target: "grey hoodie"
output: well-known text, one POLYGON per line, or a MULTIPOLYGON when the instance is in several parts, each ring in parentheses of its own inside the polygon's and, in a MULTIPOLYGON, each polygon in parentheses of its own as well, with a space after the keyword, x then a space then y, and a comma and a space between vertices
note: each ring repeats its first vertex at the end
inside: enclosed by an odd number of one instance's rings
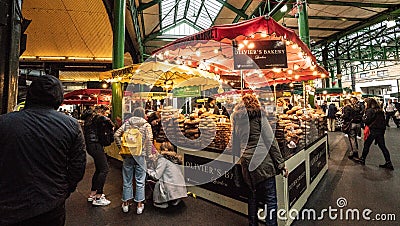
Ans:
POLYGON ((152 146, 153 138, 151 126, 144 118, 134 116, 130 118, 114 133, 114 135, 115 141, 118 147, 121 147, 121 138, 124 132, 133 127, 137 127, 141 133, 143 137, 142 143, 143 145, 142 156, 146 156, 146 157, 150 155, 152 151, 152 146))

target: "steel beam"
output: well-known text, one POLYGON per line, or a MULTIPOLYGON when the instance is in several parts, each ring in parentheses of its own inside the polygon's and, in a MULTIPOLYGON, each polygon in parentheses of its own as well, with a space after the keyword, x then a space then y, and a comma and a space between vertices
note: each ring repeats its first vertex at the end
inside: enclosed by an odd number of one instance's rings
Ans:
POLYGON ((396 5, 397 4, 392 4, 374 3, 368 3, 356 2, 338 1, 332 1, 314 0, 307 0, 307 3, 310 4, 328 5, 339 6, 350 6, 362 8, 364 7, 373 8, 390 8, 396 5))
MULTIPOLYGON (((246 1, 243 6, 242 5, 241 11, 245 13, 248 8, 253 1, 254 0, 246 0, 246 1)), ((233 23, 237 23, 241 17, 240 15, 237 15, 233 21, 233 23)))
POLYGON ((137 8, 138 11, 140 12, 157 4, 161 2, 161 0, 155 0, 151 1, 147 3, 140 4, 137 8))
MULTIPOLYGON (((347 21, 363 21, 365 20, 364 18, 360 18, 344 17, 337 17, 321 16, 308 16, 308 19, 325 20, 330 20, 347 21)), ((287 18, 297 18, 288 14, 284 16, 287 18)))
POLYGON ((244 19, 248 19, 248 17, 242 10, 238 9, 226 1, 222 0, 216 0, 224 6, 226 7, 237 14, 238 15, 244 18, 244 19))

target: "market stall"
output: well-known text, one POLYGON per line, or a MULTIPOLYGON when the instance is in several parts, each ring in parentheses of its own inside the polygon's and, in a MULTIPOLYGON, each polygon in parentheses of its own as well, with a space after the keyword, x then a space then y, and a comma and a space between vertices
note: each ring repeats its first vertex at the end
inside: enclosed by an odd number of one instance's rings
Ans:
MULTIPOLYGON (((177 64, 217 74, 222 85, 229 85, 243 93, 245 89, 264 90, 274 94, 272 101, 277 101, 275 89, 276 84, 306 81, 326 77, 328 72, 318 65, 315 58, 307 47, 297 36, 294 32, 276 23, 271 17, 260 17, 237 24, 215 26, 202 32, 177 40, 157 51, 152 56, 153 60, 177 64), (268 89, 271 85, 273 90, 268 89)), ((178 152, 184 156, 184 174, 190 191, 199 196, 234 210, 247 214, 246 202, 247 196, 246 192, 234 187, 230 168, 234 160, 230 151, 230 126, 229 119, 218 116, 208 112, 195 112, 188 117, 179 114, 178 109, 171 109, 163 115, 165 121, 163 125, 170 129, 170 139, 178 148, 178 152)), ((276 136, 290 172, 288 178, 277 177, 278 201, 279 208, 285 210, 287 215, 291 209, 300 210, 313 190, 327 170, 327 142, 324 112, 308 108, 304 98, 302 106, 293 109, 285 114, 280 114, 271 124, 275 129, 276 136)), ((287 220, 281 221, 280 225, 289 225, 292 221, 286 214, 287 220)), ((223 87, 222 93, 226 91, 223 87)))

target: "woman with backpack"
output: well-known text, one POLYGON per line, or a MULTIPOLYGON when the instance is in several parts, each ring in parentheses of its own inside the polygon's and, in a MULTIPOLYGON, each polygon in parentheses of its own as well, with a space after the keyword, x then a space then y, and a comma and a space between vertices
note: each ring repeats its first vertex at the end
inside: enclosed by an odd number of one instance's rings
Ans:
POLYGON ((385 159, 386 163, 378 166, 384 168, 391 170, 395 170, 391 162, 390 154, 385 144, 385 139, 384 137, 386 128, 385 119, 385 114, 379 104, 375 100, 371 98, 365 99, 366 107, 365 113, 363 117, 363 121, 369 129, 370 133, 365 141, 361 158, 354 159, 360 164, 365 165, 365 161, 367 156, 369 152, 370 147, 375 140, 382 152, 385 159))
MULTIPOLYGON (((141 140, 136 141, 140 143, 135 146, 140 148, 140 150, 131 151, 132 154, 126 154, 122 155, 123 161, 122 174, 123 178, 122 207, 122 211, 126 214, 129 210, 129 206, 132 205, 132 198, 137 204, 137 214, 142 214, 144 209, 145 191, 145 183, 147 166, 146 165, 146 159, 151 155, 153 138, 151 125, 146 120, 145 110, 139 106, 133 112, 133 116, 126 121, 114 134, 115 140, 117 145, 120 149, 125 147, 126 138, 131 140, 135 137, 130 138, 125 135, 132 133, 130 132, 139 130, 139 134, 141 140), (133 176, 135 176, 136 187, 134 196, 133 192, 133 184, 132 186, 133 176), (123 143, 121 137, 125 138, 123 143)), ((130 148, 136 145, 134 144, 130 144, 130 148)))

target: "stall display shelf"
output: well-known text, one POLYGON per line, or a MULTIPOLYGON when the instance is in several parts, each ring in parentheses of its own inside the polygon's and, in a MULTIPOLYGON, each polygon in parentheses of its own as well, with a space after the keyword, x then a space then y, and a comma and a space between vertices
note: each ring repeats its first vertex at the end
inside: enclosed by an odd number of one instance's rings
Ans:
MULTIPOLYGON (((188 190, 197 196, 218 204, 230 209, 241 213, 247 215, 247 190, 244 188, 238 188, 234 186, 233 175, 229 167, 233 163, 232 155, 228 152, 220 154, 203 150, 203 151, 194 150, 187 148, 178 147, 178 153, 183 156, 184 172, 185 179, 188 185, 188 190), (197 184, 200 178, 207 183, 201 184, 197 184), (217 176, 218 172, 222 175, 217 176)), ((290 158, 286 160, 285 164, 289 171, 289 175, 287 179, 280 175, 276 176, 276 181, 278 204, 278 209, 284 213, 278 221, 279 226, 290 225, 293 221, 293 213, 299 212, 319 182, 323 177, 328 168, 328 159, 327 136, 325 135, 314 141, 310 146, 298 152, 290 158), (291 212, 291 216, 287 215, 291 212)), ((259 208, 259 220, 263 221, 264 211, 262 205, 259 208)))

